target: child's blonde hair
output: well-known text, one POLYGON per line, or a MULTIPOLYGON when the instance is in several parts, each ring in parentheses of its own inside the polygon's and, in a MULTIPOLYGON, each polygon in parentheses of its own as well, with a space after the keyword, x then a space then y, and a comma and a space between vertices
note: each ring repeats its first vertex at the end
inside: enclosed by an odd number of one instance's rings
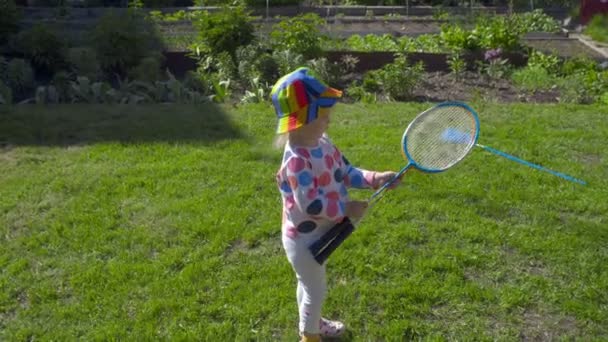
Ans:
POLYGON ((276 149, 280 149, 284 148, 287 143, 289 139, 289 133, 283 133, 275 136, 274 142, 273 145, 276 149))

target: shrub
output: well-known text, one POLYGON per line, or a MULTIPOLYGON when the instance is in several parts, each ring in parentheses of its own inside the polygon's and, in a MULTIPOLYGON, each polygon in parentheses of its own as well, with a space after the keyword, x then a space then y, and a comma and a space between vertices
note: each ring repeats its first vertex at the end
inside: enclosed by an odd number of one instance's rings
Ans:
POLYGON ((558 72, 559 66, 560 61, 558 57, 554 55, 548 55, 536 50, 531 53, 527 64, 529 67, 533 67, 545 69, 549 73, 554 74, 558 72))
POLYGON ((375 71, 377 79, 381 85, 382 90, 390 99, 399 100, 404 100, 410 98, 415 88, 423 77, 424 65, 420 62, 412 66, 408 64, 406 57, 400 54, 393 63, 385 65, 382 69, 375 71))
POLYGON ((138 65, 134 68, 130 70, 129 75, 130 78, 136 80, 148 82, 153 82, 162 79, 162 73, 161 66, 162 68, 163 59, 162 55, 156 55, 143 58, 138 65))
POLYGON ((8 86, 4 84, 4 82, 0 80, 0 105, 8 105, 12 104, 13 99, 12 96, 12 90, 8 86))
POLYGON ((472 33, 474 35, 479 37, 479 43, 482 48, 487 49, 491 49, 502 48, 503 50, 512 51, 521 48, 520 39, 523 34, 514 24, 514 20, 513 17, 494 16, 490 18, 484 17, 480 17, 472 33))
POLYGON ((537 65, 532 65, 514 72, 511 77, 515 85, 519 88, 526 91, 543 90, 551 89, 557 82, 556 78, 549 73, 547 69, 537 65))
POLYGON ((198 49, 205 54, 217 55, 223 52, 227 52, 231 57, 235 58, 236 51, 238 47, 250 44, 254 38, 254 27, 251 22, 251 18, 242 6, 234 7, 229 7, 225 6, 221 11, 214 13, 210 13, 207 11, 201 12, 200 17, 195 21, 195 25, 198 31, 198 40, 196 43, 198 49))
POLYGON ((466 63, 465 61, 460 54, 460 53, 457 52, 452 54, 448 57, 447 63, 450 69, 450 71, 454 76, 458 77, 463 74, 466 68, 466 63))
POLYGON ((304 57, 302 54, 289 50, 274 50, 272 56, 277 61, 279 69, 279 74, 284 75, 304 65, 305 61, 304 57))
POLYGON ((8 86, 12 89, 14 94, 22 94, 34 88, 34 72, 32 67, 26 60, 22 59, 14 59, 7 63, 6 70, 6 82, 8 86))
POLYGON ((562 95, 560 99, 562 102, 583 103, 592 103, 600 100, 601 96, 606 92, 608 92, 608 71, 601 72, 593 71, 586 71, 573 74, 562 79, 559 85, 562 95))
POLYGON ((19 18, 19 14, 14 0, 0 0, 0 44, 6 43, 11 34, 12 34, 18 30, 19 18))
POLYGON ((121 13, 110 11, 102 17, 94 28, 92 35, 92 44, 102 68, 104 71, 115 72, 121 75, 126 75, 127 71, 139 64, 143 58, 148 57, 156 53, 163 48, 156 26, 149 20, 138 10, 132 10, 121 13))
POLYGON ((20 32, 16 37, 14 45, 16 51, 20 53, 31 62, 32 66, 41 71, 53 73, 57 70, 65 67, 66 57, 66 49, 67 43, 49 26, 42 24, 37 24, 31 28, 20 32))
POLYGON ((519 32, 525 33, 534 32, 547 32, 554 33, 560 31, 560 25, 555 19, 550 16, 546 14, 540 9, 537 9, 530 12, 526 12, 521 14, 517 14, 513 16, 513 24, 515 29, 519 32))
POLYGON ((267 83, 272 84, 279 76, 279 65, 277 60, 260 44, 250 44, 250 45, 237 49, 236 55, 236 59, 238 62, 238 74, 245 84, 249 84, 255 78, 257 78, 259 84, 263 84, 267 83))
POLYGON ((299 54, 303 55, 305 59, 309 59, 317 57, 322 53, 321 45, 321 40, 325 38, 320 32, 320 27, 326 23, 317 14, 309 13, 308 14, 300 15, 280 22, 274 25, 270 35, 271 39, 271 43, 274 50, 289 50, 299 54))
POLYGON ((588 35, 593 39, 597 41, 608 43, 608 15, 595 15, 588 24, 584 32, 588 35))
POLYGON ((452 50, 456 51, 463 50, 476 50, 480 48, 478 40, 466 30, 458 25, 450 24, 445 24, 441 26, 440 38, 443 44, 452 50))
POLYGON ((101 73, 101 67, 94 50, 90 48, 82 47, 78 48, 72 48, 68 49, 67 56, 67 62, 69 66, 76 74, 80 76, 84 76, 92 80, 96 80, 100 77, 101 73))
POLYGON ((346 88, 346 95, 356 101, 360 101, 366 103, 372 103, 372 104, 377 102, 377 93, 368 91, 361 85, 357 85, 355 82, 346 88))
POLYGON ((560 73, 565 76, 573 75, 581 72, 596 71, 598 70, 598 66, 597 62, 586 56, 581 57, 576 57, 565 60, 561 66, 560 73))

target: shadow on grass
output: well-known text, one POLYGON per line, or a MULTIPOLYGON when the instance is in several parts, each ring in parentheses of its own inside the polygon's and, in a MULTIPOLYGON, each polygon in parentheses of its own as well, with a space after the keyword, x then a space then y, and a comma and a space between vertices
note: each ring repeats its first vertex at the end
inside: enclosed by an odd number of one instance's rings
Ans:
POLYGON ((28 105, 7 107, 0 107, 0 146, 58 146, 83 145, 101 142, 122 142, 127 143, 150 142, 184 142, 205 144, 220 140, 241 138, 242 134, 229 118, 222 108, 213 103, 197 105, 71 105, 41 106, 28 105))

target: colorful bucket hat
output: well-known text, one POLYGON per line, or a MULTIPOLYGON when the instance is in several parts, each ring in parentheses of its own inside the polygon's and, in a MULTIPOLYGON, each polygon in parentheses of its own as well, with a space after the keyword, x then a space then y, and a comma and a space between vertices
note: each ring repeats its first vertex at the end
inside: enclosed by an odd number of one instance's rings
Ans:
POLYGON ((296 129, 313 121, 317 118, 319 107, 332 107, 342 95, 342 91, 333 88, 326 85, 308 73, 310 69, 302 67, 280 78, 272 88, 271 96, 278 120, 277 133, 285 133, 296 129))

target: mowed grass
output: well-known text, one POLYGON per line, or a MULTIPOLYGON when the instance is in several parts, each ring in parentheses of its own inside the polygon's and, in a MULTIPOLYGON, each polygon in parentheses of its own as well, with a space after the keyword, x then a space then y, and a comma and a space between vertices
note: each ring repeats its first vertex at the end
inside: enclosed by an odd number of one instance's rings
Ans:
MULTIPOLYGON (((280 245, 280 200, 274 180, 282 152, 271 148, 275 118, 269 104, 240 107, 172 106, 110 107, 106 106, 0 107, 0 341, 60 340, 297 341, 297 313, 295 301, 295 278, 280 245)), ((344 341, 463 340, 608 340, 608 127, 606 106, 582 106, 472 103, 480 113, 481 131, 479 142, 587 181, 586 187, 525 167, 476 148, 462 163, 442 174, 408 173, 401 187, 387 194, 356 231, 331 258, 328 267, 329 292, 323 315, 344 320, 350 326, 344 341)), ((368 169, 397 170, 404 165, 399 151, 400 135, 414 116, 432 104, 339 105, 333 116, 329 134, 352 163, 368 169)), ((353 198, 366 198, 370 192, 354 190, 353 198)))

